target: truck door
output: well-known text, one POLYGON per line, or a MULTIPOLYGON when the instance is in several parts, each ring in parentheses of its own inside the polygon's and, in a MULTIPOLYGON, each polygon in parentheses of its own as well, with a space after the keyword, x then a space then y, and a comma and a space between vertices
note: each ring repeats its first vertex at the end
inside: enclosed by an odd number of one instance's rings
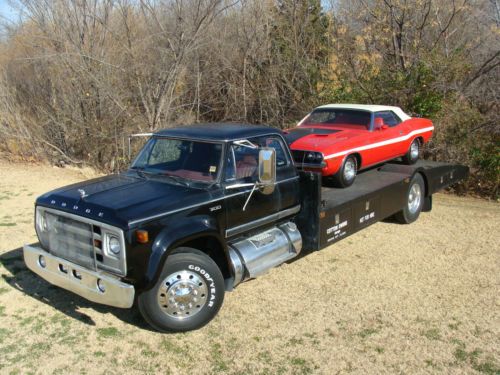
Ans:
POLYGON ((232 143, 229 147, 226 154, 225 184, 227 227, 226 236, 230 237, 276 221, 276 215, 286 206, 292 206, 298 198, 298 179, 294 178, 296 174, 289 156, 285 153, 284 143, 279 136, 269 136, 249 139, 252 145, 259 146, 254 148, 245 145, 232 143), (277 149, 277 184, 272 194, 267 195, 262 194, 257 188, 246 203, 253 187, 247 186, 253 184, 258 180, 258 147, 270 147, 277 149), (235 187, 239 185, 246 185, 241 187, 235 187))

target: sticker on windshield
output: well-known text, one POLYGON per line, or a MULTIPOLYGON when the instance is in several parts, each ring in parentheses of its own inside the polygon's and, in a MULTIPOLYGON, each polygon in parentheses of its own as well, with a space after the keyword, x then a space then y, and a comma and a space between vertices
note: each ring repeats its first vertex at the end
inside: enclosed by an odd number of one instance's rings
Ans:
POLYGON ((215 173, 217 168, 216 166, 210 166, 209 171, 211 173, 215 173))

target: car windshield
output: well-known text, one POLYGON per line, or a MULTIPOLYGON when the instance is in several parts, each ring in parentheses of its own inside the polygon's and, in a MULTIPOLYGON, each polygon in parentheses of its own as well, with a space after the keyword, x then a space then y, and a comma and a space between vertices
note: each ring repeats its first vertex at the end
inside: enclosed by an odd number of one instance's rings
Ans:
POLYGON ((174 180, 179 182, 184 181, 193 181, 210 183, 217 179, 221 162, 222 148, 222 144, 197 141, 174 139, 159 137, 154 137, 148 141, 132 164, 131 169, 152 174, 169 177, 174 180))
POLYGON ((333 108, 321 108, 314 110, 309 114, 301 125, 316 125, 331 126, 343 128, 348 128, 366 130, 370 130, 371 114, 370 112, 354 110, 333 108))

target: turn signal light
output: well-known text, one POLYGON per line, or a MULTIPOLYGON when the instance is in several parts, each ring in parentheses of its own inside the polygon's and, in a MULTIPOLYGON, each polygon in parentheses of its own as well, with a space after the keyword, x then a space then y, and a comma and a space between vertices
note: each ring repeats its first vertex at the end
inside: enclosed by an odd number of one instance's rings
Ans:
POLYGON ((136 233, 136 238, 137 242, 142 243, 147 243, 149 240, 149 236, 148 231, 144 230, 138 230, 134 233, 136 233))

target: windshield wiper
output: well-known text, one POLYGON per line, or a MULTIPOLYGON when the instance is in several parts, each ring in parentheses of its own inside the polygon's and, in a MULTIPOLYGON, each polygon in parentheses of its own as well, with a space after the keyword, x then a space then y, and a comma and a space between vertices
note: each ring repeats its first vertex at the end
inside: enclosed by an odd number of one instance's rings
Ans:
POLYGON ((147 179, 146 174, 143 167, 131 167, 130 169, 134 171, 140 178, 147 179))
POLYGON ((162 174, 158 174, 165 177, 167 177, 180 184, 184 186, 189 187, 191 186, 189 182, 188 182, 183 178, 179 176, 171 174, 167 172, 163 172, 162 174))

